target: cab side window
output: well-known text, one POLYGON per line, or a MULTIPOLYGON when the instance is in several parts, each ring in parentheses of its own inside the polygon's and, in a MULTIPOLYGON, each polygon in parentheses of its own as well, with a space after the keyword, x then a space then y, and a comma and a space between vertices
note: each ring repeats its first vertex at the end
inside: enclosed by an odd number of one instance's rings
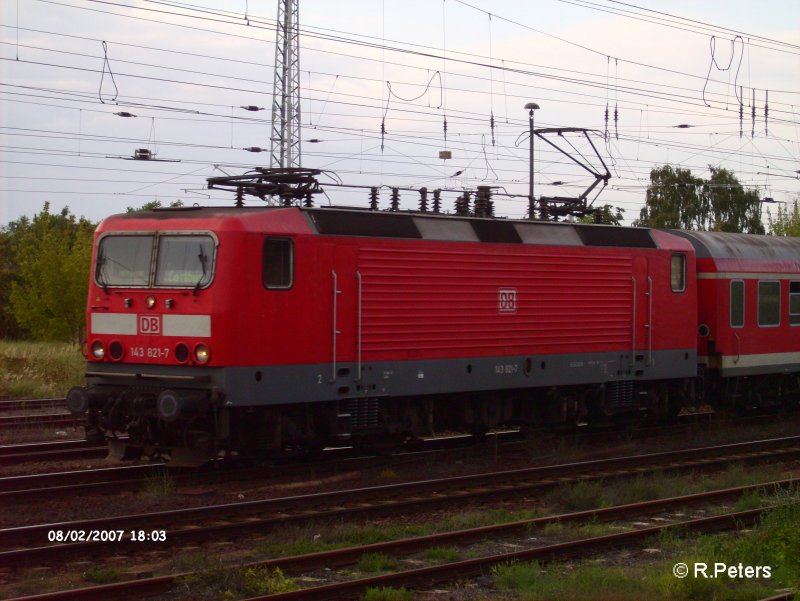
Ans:
POLYGON ((291 240, 286 238, 265 238, 263 248, 262 280, 265 288, 270 289, 290 289, 293 284, 293 244, 291 240))
POLYGON ((670 275, 671 289, 674 292, 682 292, 685 290, 686 282, 686 257, 682 254, 673 254, 670 262, 671 271, 670 275))

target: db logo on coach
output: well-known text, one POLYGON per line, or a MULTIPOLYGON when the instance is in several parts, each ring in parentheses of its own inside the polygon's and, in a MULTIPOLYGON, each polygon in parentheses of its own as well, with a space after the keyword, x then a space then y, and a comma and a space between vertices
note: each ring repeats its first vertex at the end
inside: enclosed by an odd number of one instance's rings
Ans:
POLYGON ((138 315, 138 335, 161 335, 161 315, 138 315))

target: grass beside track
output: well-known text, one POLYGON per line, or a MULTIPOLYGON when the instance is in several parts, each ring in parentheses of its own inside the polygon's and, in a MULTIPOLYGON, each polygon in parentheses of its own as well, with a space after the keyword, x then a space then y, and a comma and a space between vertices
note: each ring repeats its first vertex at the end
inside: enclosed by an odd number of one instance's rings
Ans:
POLYGON ((0 397, 8 397, 13 399, 63 397, 70 387, 84 384, 85 360, 78 347, 67 343, 39 342, 0 341, 0 397))
MULTIPOLYGON (((704 535, 688 540, 671 533, 654 540, 649 551, 659 559, 644 562, 635 560, 631 556, 605 557, 568 564, 511 563, 498 566, 492 571, 495 586, 503 598, 530 601, 560 599, 565 601, 598 599, 671 601, 709 599, 733 601, 757 600, 774 595, 778 591, 800 589, 800 505, 778 505, 763 515, 759 523, 752 530, 739 535, 723 534, 704 535), (737 567, 770 566, 769 577, 743 577, 720 573, 713 577, 715 564, 737 567), (687 564, 689 575, 678 579, 672 569, 678 563, 687 564), (708 577, 699 572, 695 576, 694 565, 706 564, 708 577)), ((797 501, 795 497, 784 501, 797 501)))

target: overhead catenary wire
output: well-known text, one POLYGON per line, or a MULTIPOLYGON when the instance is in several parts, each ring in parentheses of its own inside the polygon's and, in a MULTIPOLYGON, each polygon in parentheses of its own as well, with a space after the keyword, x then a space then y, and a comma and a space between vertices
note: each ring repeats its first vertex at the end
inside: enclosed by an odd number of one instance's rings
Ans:
MULTIPOLYGON (((369 105, 369 99, 367 95, 353 95, 347 96, 338 94, 339 90, 337 87, 336 93, 333 93, 333 87, 329 88, 326 86, 320 86, 320 90, 309 89, 306 99, 314 99, 315 102, 321 102, 324 97, 326 101, 325 109, 327 110, 327 101, 336 108, 326 113, 333 117, 344 116, 351 110, 350 116, 356 119, 362 119, 367 118, 364 107, 369 105)), ((419 123, 421 127, 428 119, 435 122, 435 119, 429 119, 432 115, 431 106, 425 107, 416 105, 404 107, 403 115, 398 113, 398 120, 402 119, 403 123, 402 132, 395 130, 396 139, 403 140, 401 133, 409 134, 415 130, 421 130, 413 138, 419 142, 424 140, 429 147, 434 148, 437 146, 435 140, 436 136, 434 132, 413 126, 419 123)), ((488 61, 484 59, 483 64, 488 66, 488 76, 481 78, 467 72, 463 69, 464 73, 453 75, 454 83, 461 77, 471 77, 470 81, 476 82, 476 89, 470 92, 477 94, 485 94, 486 92, 480 90, 480 82, 487 82, 490 108, 490 115, 493 115, 493 88, 495 67, 506 67, 505 59, 496 63, 491 46, 490 48, 488 61)), ((477 122, 482 119, 485 124, 485 113, 481 116, 478 111, 464 111, 458 112, 458 109, 463 107, 455 107, 456 112, 451 121, 452 126, 460 129, 469 126, 469 135, 476 135, 477 122)), ((636 101, 642 103, 641 106, 645 106, 649 98, 653 98, 653 96, 638 95, 641 90, 637 90, 635 85, 628 86, 630 89, 624 89, 625 83, 620 77, 620 83, 623 84, 619 87, 620 97, 620 106, 631 106, 627 104, 636 101)), ((678 114, 687 114, 689 108, 682 98, 678 97, 668 97, 664 96, 662 99, 664 114, 671 110, 678 114)), ((171 101, 187 101, 191 95, 185 92, 185 86, 190 85, 200 85, 199 81, 191 81, 192 78, 162 78, 163 80, 170 79, 174 80, 174 84, 176 89, 180 88, 184 90, 183 94, 177 94, 171 101)), ((785 102, 781 108, 780 98, 775 101, 777 119, 779 119, 781 114, 779 111, 783 109, 788 122, 796 123, 796 112, 792 107, 791 102, 785 102)), ((471 141, 468 141, 467 152, 471 153, 465 162, 471 160, 478 156, 483 156, 485 147, 474 137, 471 141)), ((185 119, 190 122, 194 120, 199 123, 204 122, 213 123, 213 119, 209 119, 203 120, 201 115, 192 115, 188 114, 184 117, 178 116, 172 117, 158 116, 159 119, 179 121, 185 119)), ((538 74, 524 73, 515 72, 511 69, 502 69, 504 80, 504 89, 506 76, 510 74, 513 78, 517 78, 521 79, 533 76, 538 78, 538 74)), ((571 79, 557 80, 559 79, 552 79, 563 85, 584 85, 584 80, 588 82, 589 78, 579 76, 571 79)), ((575 94, 573 91, 573 101, 586 103, 594 101, 591 94, 575 94)), ((677 150, 682 149, 682 146, 674 143, 674 140, 661 140, 658 144, 677 150)), ((458 71, 458 69, 454 69, 449 59, 450 51, 445 49, 445 44, 443 44, 441 55, 445 55, 443 59, 449 64, 448 70, 458 71)), ((507 121, 507 125, 514 127, 518 127, 525 124, 523 119, 513 118, 507 121)), ((336 81, 340 81, 354 74, 344 72, 332 74, 336 81)), ((166 2, 153 3, 158 4, 171 11, 178 6, 174 3, 166 2)), ((440 92, 443 94, 450 90, 454 90, 457 86, 444 86, 440 84, 440 92)), ((80 143, 91 144, 84 135, 78 135, 76 140, 80 143)), ((718 117, 721 123, 730 117, 721 112, 714 117, 718 117)), ((657 131, 656 126, 650 127, 649 124, 644 133, 648 135, 653 132, 657 131)), ((696 103, 697 114, 710 118, 708 115, 699 110, 703 107, 696 103)), ((243 93, 251 93, 255 90, 248 90, 249 86, 232 86, 235 87, 241 87, 243 93)), ((120 3, 109 2, 104 4, 107 6, 112 6, 117 7, 124 6, 120 3)), ((362 131, 360 134, 354 136, 354 139, 362 140, 366 139, 362 131)), ((116 55, 113 62, 114 68, 114 73, 118 72, 117 58, 116 55)), ((616 130, 620 138, 623 138, 623 128, 619 126, 616 130)), ((248 123, 256 125, 260 122, 256 120, 247 122, 236 119, 236 122, 248 123)), ((232 11, 228 11, 228 18, 232 20, 236 14, 232 11)), ((470 69, 476 65, 469 63, 459 63, 470 69)), ((520 98, 524 96, 526 92, 519 90, 515 90, 520 98)), ((640 168, 645 172, 647 163, 643 161, 640 168)), ((769 104, 769 116, 772 117, 773 105, 769 104)), ((725 150, 717 152, 720 159, 724 156, 725 150)), ((642 139, 642 135, 638 136, 633 136, 640 144, 642 139)), ((83 105, 80 110, 94 110, 85 105, 83 105)), ((404 66, 409 69, 420 67, 408 64, 404 66)), ((227 122, 234 122, 230 115, 226 115, 227 122)), ((323 131, 345 131, 342 129, 327 129, 323 131)), ((775 156, 773 160, 783 160, 785 157, 775 156)), ((252 23, 258 25, 257 17, 254 17, 252 23)), ((180 10, 186 10, 188 5, 183 5, 180 10)), ((363 127, 355 127, 352 131, 363 129, 363 127)), ((685 132, 686 135, 691 135, 698 132, 685 132)), ((79 102, 91 102, 88 100, 80 100, 74 99, 79 102)), ((245 10, 245 14, 250 18, 249 10, 245 10)), ((227 110, 232 103, 224 104, 227 110)), ((603 85, 596 85, 596 88, 603 89, 603 85)), ((79 123, 79 132, 82 132, 83 128, 79 123)), ((649 104, 657 105, 660 101, 656 101, 649 104)), ((161 65, 153 65, 153 69, 157 67, 161 68, 161 65)), ((150 115, 151 123, 154 123, 152 114, 150 115)), ((768 135, 766 128, 766 119, 765 122, 765 135, 768 135)), ((163 110, 169 110, 169 107, 163 106, 163 110)), ((462 129, 459 133, 459 135, 467 131, 462 129)), ((620 141, 623 142, 628 141, 629 137, 620 141)), ((188 144, 185 148, 191 148, 192 144, 188 144)), ((389 44, 380 44, 388 48, 389 44)), ((270 65, 261 65, 268 69, 270 65)), ((182 106, 191 106, 191 102, 182 106)), ((519 157, 518 160, 524 160, 524 157, 519 157)), ((479 64, 482 61, 472 61, 479 64)), ((646 85, 650 85, 656 82, 650 82, 646 85)), ((702 161, 696 163, 702 166, 702 161)), ((316 76, 314 82, 318 84, 316 76)), ((698 146, 698 153, 702 147, 698 146)), ((395 77, 391 81, 396 82, 395 77)), ((316 113, 321 115, 323 111, 316 113)), ((501 136, 504 132, 498 132, 501 136)), ((132 72, 131 75, 138 75, 132 72)), ((427 88, 430 89, 430 82, 427 88)), ((214 113, 212 109, 209 113, 214 113)), ((654 115, 658 110, 654 110, 654 115)), ((473 178, 475 174, 470 174, 473 178)), ((384 48, 383 52, 388 51, 384 48)), ((776 120, 775 123, 781 123, 776 120)), ((225 77, 221 73, 220 76, 225 77)), ((203 77, 199 75, 195 77, 203 77)), ((413 136, 405 136, 410 138, 413 136)), ((198 145, 202 147, 206 145, 198 145)), ((398 149, 402 151, 406 149, 398 149)))

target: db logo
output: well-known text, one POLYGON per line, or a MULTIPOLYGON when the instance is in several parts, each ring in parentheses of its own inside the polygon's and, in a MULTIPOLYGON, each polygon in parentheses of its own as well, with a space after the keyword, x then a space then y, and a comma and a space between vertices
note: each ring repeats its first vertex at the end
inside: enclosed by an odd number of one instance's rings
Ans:
POLYGON ((500 313, 515 313, 517 309, 517 290, 513 287, 508 289, 498 289, 498 309, 500 313))
POLYGON ((143 335, 161 335, 161 315, 138 315, 138 334, 143 335))

